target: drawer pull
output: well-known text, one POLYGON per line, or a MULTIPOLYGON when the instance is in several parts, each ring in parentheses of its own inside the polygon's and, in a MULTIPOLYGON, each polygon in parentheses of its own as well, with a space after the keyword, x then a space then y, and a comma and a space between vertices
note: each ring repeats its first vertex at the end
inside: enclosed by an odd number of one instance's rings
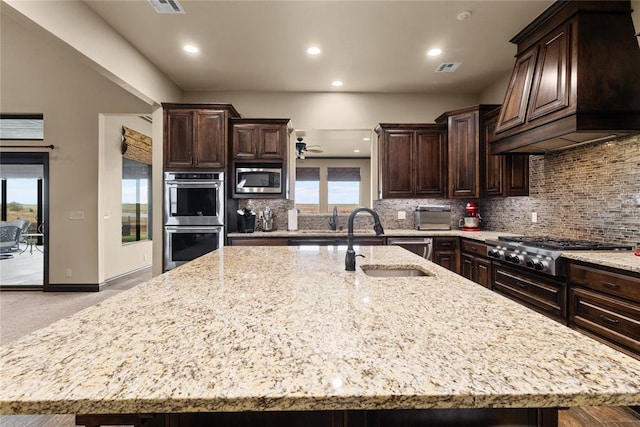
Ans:
POLYGON ((521 287, 523 288, 527 288, 527 284, 519 281, 516 281, 516 284, 521 287))
POLYGON ((619 322, 619 320, 611 318, 605 315, 600 315, 599 318, 609 323, 616 324, 620 323, 619 322))
POLYGON ((620 285, 618 284, 607 282, 602 282, 602 285, 606 287, 607 288, 611 289, 616 290, 620 288, 620 285))

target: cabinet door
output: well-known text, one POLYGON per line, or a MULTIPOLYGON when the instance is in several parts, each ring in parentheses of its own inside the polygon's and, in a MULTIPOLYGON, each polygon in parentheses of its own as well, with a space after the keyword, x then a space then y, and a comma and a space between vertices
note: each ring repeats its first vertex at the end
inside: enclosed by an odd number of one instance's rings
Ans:
POLYGON ((383 133, 381 150, 382 168, 380 172, 382 179, 382 198, 407 197, 414 197, 414 177, 414 132, 405 130, 388 130, 383 133))
POLYGON ((478 135, 477 130, 478 112, 471 112, 449 117, 448 122, 449 128, 448 133, 448 161, 449 171, 448 175, 449 183, 449 197, 454 198, 475 198, 479 197, 479 174, 478 167, 479 163, 478 152, 478 135))
POLYGON ((455 252, 435 252, 433 261, 437 264, 453 272, 457 273, 456 256, 455 252))
POLYGON ((484 259, 476 258, 474 265, 474 281, 487 288, 491 289, 491 276, 490 272, 491 266, 491 262, 484 259))
POLYGON ((258 147, 258 156, 260 159, 275 160, 283 160, 284 158, 286 145, 286 130, 283 126, 275 125, 271 126, 267 125, 262 125, 259 129, 257 145, 258 147))
MULTIPOLYGON (((489 155, 488 144, 485 150, 485 167, 484 194, 487 196, 500 196, 505 194, 504 178, 506 167, 506 156, 500 155, 489 155)), ((497 115, 493 115, 493 116, 485 120, 483 126, 482 125, 484 141, 489 142, 495 131, 498 118, 497 115)))
POLYGON ((250 160, 256 159, 258 155, 257 144, 258 136, 257 134, 259 130, 255 125, 233 125, 232 147, 233 151, 233 159, 250 160))
POLYGON ((193 110, 167 110, 165 113, 165 123, 164 134, 165 132, 164 163, 166 168, 189 168, 193 166, 193 110))
POLYGON ((225 164, 226 132, 226 115, 224 111, 212 111, 204 110, 195 112, 194 117, 195 124, 194 133, 195 166, 205 168, 223 168, 225 164))
POLYGON ((563 25, 545 37, 540 43, 539 51, 527 115, 527 121, 531 121, 551 113, 564 109, 569 106, 570 82, 569 40, 568 25, 563 25))
POLYGON ((535 67, 538 49, 537 45, 526 51, 517 58, 504 101, 496 127, 496 133, 502 132, 525 123, 528 103, 531 90, 531 84, 535 67))
POLYGON ((529 155, 523 154, 516 155, 501 156, 506 158, 506 169, 505 196, 529 196, 529 155))
POLYGON ((474 257, 462 253, 461 258, 461 275, 466 278, 470 280, 474 280, 474 257))
POLYGON ((417 131, 415 135, 416 145, 416 174, 415 192, 416 196, 433 197, 444 197, 446 188, 445 179, 446 174, 445 169, 446 130, 423 130, 417 131))

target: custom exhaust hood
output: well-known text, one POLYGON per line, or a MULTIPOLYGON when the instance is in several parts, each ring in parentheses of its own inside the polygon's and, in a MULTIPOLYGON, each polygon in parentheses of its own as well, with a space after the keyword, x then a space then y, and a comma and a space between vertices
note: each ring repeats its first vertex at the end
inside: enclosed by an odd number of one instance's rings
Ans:
POLYGON ((518 153, 540 154, 594 141, 605 141, 627 134, 640 132, 640 48, 636 39, 629 1, 583 1, 565 0, 556 2, 510 41, 518 46, 515 65, 504 100, 494 135, 490 140, 490 153, 495 154, 518 153))

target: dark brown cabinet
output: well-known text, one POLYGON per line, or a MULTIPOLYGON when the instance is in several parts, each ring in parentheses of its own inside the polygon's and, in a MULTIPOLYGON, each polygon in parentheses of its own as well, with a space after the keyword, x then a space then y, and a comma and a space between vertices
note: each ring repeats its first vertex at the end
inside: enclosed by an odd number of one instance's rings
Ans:
POLYGON ((436 119, 436 123, 446 123, 448 139, 447 143, 448 197, 453 198, 478 198, 482 196, 485 184, 487 139, 483 129, 485 125, 485 116, 489 111, 497 109, 498 105, 477 105, 469 108, 444 113, 436 119))
POLYGON ((231 132, 232 160, 245 162, 250 161, 282 162, 286 161, 289 135, 291 130, 291 124, 289 119, 259 119, 240 118, 230 120, 231 132))
POLYGON ((227 141, 227 122, 229 117, 240 116, 230 104, 172 104, 164 103, 164 168, 168 170, 205 168, 210 169, 223 169, 225 164, 227 141))
POLYGON ((435 237, 433 240, 434 250, 433 257, 433 261, 439 265, 450 270, 451 271, 457 273, 459 272, 458 263, 458 237, 435 237))
MULTIPOLYGON (((490 155, 490 151, 487 146, 484 151, 485 159, 485 174, 484 185, 482 195, 487 197, 494 196, 527 196, 529 193, 529 155, 525 154, 495 155, 490 155)), ((499 107, 487 113, 484 117, 482 131, 484 134, 484 140, 488 142, 494 133, 500 111, 499 107)))
POLYGON ((568 272, 570 288, 569 301, 569 326, 629 354, 640 359, 640 274, 583 263, 570 262, 568 272))
POLYGON ((486 244, 466 239, 461 239, 461 275, 466 278, 475 282, 487 288, 491 288, 491 261, 486 257, 487 249, 486 244))
POLYGON ((446 126, 431 124, 379 124, 375 129, 378 135, 379 147, 379 160, 380 198, 429 198, 445 196, 446 180, 445 160, 446 156, 446 126))
POLYGON ((497 292, 555 320, 566 325, 567 313, 567 285, 562 279, 530 272, 504 265, 499 262, 493 261, 491 274, 492 280, 492 289, 497 292))

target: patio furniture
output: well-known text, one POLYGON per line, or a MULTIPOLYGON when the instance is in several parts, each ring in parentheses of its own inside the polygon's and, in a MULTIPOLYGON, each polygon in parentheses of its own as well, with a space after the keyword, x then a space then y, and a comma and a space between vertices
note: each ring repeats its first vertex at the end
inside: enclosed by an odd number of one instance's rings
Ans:
POLYGON ((21 235, 22 230, 19 226, 6 224, 4 225, 0 225, 0 253, 5 253, 14 251, 19 249, 19 243, 21 235))

